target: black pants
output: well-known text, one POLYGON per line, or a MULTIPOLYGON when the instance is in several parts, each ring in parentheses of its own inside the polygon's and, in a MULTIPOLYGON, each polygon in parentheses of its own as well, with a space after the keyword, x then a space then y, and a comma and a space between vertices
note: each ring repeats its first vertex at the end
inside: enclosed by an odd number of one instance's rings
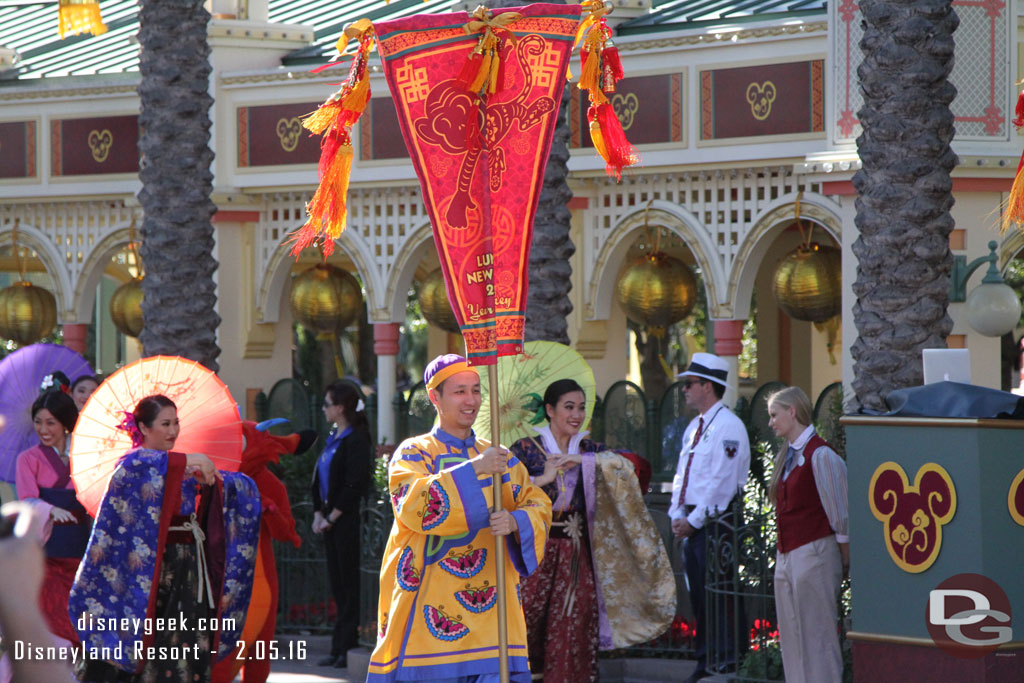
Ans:
POLYGON ((332 637, 331 656, 346 654, 348 650, 358 646, 359 605, 360 597, 360 573, 359 569, 360 555, 360 527, 358 514, 345 514, 338 519, 332 528, 324 532, 328 573, 332 594, 336 604, 337 620, 332 637))
MULTIPOLYGON (((707 542, 709 533, 721 543, 729 543, 732 537, 732 515, 728 513, 721 518, 725 525, 709 519, 704 526, 697 530, 685 541, 683 553, 690 598, 696 621, 695 653, 699 670, 707 669, 708 663, 708 631, 712 626, 715 631, 712 635, 716 660, 713 664, 736 664, 736 644, 734 635, 733 598, 716 593, 715 603, 710 606, 715 616, 709 620, 706 586, 707 572, 707 542)), ((718 566, 719 577, 731 575, 732 567, 718 566)), ((722 582, 720 577, 715 584, 721 589, 722 582)))

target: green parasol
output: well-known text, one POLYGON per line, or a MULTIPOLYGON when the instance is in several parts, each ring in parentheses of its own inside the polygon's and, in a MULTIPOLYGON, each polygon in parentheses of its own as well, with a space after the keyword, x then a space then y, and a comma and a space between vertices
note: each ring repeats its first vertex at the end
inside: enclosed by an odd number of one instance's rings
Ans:
MULTIPOLYGON (((537 412, 546 389, 552 382, 562 379, 573 379, 582 387, 586 396, 586 417, 584 428, 588 426, 594 410, 596 385, 593 372, 583 357, 575 350, 559 343, 544 341, 526 342, 522 355, 499 357, 498 368, 498 384, 500 433, 503 444, 507 446, 522 438, 537 436, 531 426, 548 424, 543 418, 537 419, 537 412)), ((473 427, 476 435, 488 439, 491 433, 490 393, 488 373, 481 373, 481 388, 483 403, 473 427)))

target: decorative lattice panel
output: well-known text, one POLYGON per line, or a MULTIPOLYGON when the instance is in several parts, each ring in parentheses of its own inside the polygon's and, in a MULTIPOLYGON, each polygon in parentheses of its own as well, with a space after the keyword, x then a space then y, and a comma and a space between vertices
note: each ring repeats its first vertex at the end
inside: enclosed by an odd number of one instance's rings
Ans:
MULTIPOLYGON (((730 274, 741 245, 760 215, 785 195, 798 192, 815 193, 820 191, 819 183, 810 183, 805 176, 795 175, 789 166, 763 169, 736 169, 673 174, 655 174, 625 179, 619 184, 603 181, 593 181, 586 187, 592 199, 585 215, 586 234, 582 245, 585 267, 585 282, 591 283, 598 265, 598 258, 603 246, 608 241, 620 220, 643 210, 651 200, 661 200, 676 204, 690 212, 698 222, 696 229, 707 233, 716 252, 704 255, 710 260, 717 260, 723 273, 730 274)), ((718 282, 719 291, 726 291, 726 282, 718 282)))
MULTIPOLYGON (((68 310, 77 310, 79 301, 70 299, 80 288, 79 282, 90 275, 84 271, 93 256, 93 252, 111 234, 130 225, 132 218, 139 210, 126 205, 123 199, 73 202, 55 202, 0 205, 0 231, 6 233, 10 231, 15 221, 20 220, 20 229, 37 231, 45 237, 47 247, 51 247, 57 261, 51 266, 64 269, 66 280, 60 275, 51 273, 55 280, 63 280, 70 289, 65 293, 67 298, 63 303, 68 310)), ((104 268, 106 263, 97 263, 90 267, 104 268)), ((51 254, 41 254, 45 261, 51 254)))
MULTIPOLYGON (((957 89, 958 94, 951 107, 955 117, 957 140, 1007 140, 1009 135, 1008 120, 1012 107, 1010 100, 1012 81, 1008 54, 1012 24, 1007 4, 1002 0, 955 0, 952 4, 961 22, 954 35, 956 47, 954 68, 950 79, 957 89)), ((852 0, 829 4, 834 37, 832 41, 835 87, 829 91, 834 99, 832 120, 833 138, 838 142, 852 142, 861 133, 857 113, 863 104, 856 71, 863 58, 858 44, 863 37, 862 18, 858 3, 852 0)))
MULTIPOLYGON (((417 186, 397 186, 399 187, 351 189, 348 195, 348 224, 341 240, 345 249, 353 253, 353 259, 373 271, 362 275, 375 286, 367 287, 374 299, 372 305, 384 309, 385 284, 389 281, 392 269, 412 234, 428 221, 417 186)), ((266 274, 268 268, 285 248, 282 244, 287 235, 305 223, 305 206, 312 192, 291 192, 266 195, 256 242, 257 272, 266 274)), ((262 281, 258 284, 257 291, 262 290, 262 281)))

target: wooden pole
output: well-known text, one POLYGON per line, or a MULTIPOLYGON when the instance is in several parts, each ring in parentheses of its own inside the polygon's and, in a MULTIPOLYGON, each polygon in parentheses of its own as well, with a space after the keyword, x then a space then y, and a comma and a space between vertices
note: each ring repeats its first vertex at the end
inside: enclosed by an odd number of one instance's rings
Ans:
MULTIPOLYGON (((503 537, 495 537, 496 584, 497 592, 497 606, 500 683, 509 683, 507 616, 505 561, 506 548, 503 537)), ((498 377, 497 364, 488 365, 491 435, 491 444, 495 447, 500 447, 499 400, 498 393, 498 377)), ((502 474, 494 474, 492 478, 493 506, 491 511, 496 512, 503 510, 502 497, 502 474)))

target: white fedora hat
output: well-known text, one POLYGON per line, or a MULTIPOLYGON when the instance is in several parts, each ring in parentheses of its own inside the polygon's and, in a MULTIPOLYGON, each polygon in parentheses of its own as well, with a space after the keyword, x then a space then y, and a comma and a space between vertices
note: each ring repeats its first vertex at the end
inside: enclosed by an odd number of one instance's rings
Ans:
POLYGON ((694 353, 689 365, 685 371, 677 375, 678 378, 689 376, 705 379, 727 387, 728 371, 728 365, 727 361, 713 354, 702 352, 694 353))

